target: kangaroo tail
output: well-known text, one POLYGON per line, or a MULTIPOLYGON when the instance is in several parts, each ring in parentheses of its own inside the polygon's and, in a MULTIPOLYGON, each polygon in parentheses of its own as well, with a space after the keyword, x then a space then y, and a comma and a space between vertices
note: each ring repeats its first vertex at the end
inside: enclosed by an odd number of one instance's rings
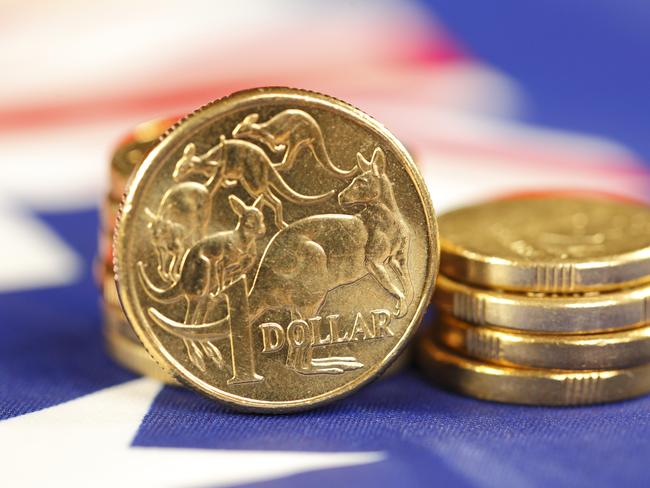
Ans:
POLYGON ((360 169, 356 164, 351 170, 343 170, 333 164, 329 157, 328 153, 325 147, 322 136, 313 143, 310 146, 314 156, 321 166, 334 176, 340 178, 350 178, 356 175, 360 169))
POLYGON ((171 302, 181 297, 179 290, 180 286, 179 284, 180 280, 179 280, 168 288, 164 289, 157 286, 152 282, 146 273, 144 265, 141 261, 137 263, 139 277, 145 291, 152 299, 162 302, 171 302))
POLYGON ((335 190, 331 190, 323 194, 317 195, 304 195, 293 190, 284 180, 274 167, 270 167, 269 176, 269 182, 274 189, 284 198, 294 203, 318 203, 326 200, 334 196, 335 190))

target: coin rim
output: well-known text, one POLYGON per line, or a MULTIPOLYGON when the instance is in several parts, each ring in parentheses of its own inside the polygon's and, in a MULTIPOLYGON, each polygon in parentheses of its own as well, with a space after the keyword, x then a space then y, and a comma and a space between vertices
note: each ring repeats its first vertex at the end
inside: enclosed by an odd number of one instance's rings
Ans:
MULTIPOLYGON (((103 333, 106 350, 111 358, 120 366, 138 375, 154 379, 171 386, 180 386, 181 384, 155 361, 141 344, 137 344, 119 333, 112 324, 109 324, 108 319, 104 317, 103 333)), ((119 318, 115 317, 112 319, 119 322, 119 318)))
POLYGON ((636 322, 617 325, 595 322, 585 325, 580 316, 589 307, 596 309, 598 304, 602 304, 603 309, 608 309, 645 303, 650 303, 650 285, 593 295, 563 295, 535 296, 477 288, 454 280, 440 273, 437 280, 436 292, 432 300, 438 309, 459 319, 473 323, 511 330, 544 333, 570 334, 620 331, 638 326, 649 321, 643 319, 636 322), (526 309, 540 308, 552 313, 553 318, 536 319, 532 322, 517 322, 508 316, 510 312, 501 308, 507 304, 512 311, 517 308, 526 309), (454 297, 461 294, 467 299, 468 307, 467 316, 462 316, 454 308, 454 297), (487 321, 486 317, 490 311, 490 306, 502 312, 492 314, 500 316, 499 320, 487 321), (560 314, 565 314, 563 319, 556 318, 560 314))
POLYGON ((579 371, 535 368, 518 368, 484 363, 453 352, 438 344, 427 336, 422 336, 418 342, 416 352, 416 359, 421 369, 431 381, 453 391, 482 400, 503 403, 537 406, 574 406, 599 404, 632 399, 650 393, 650 363, 632 368, 626 368, 606 370, 583 370, 579 371), (592 399, 581 401, 549 401, 547 392, 537 393, 538 388, 530 387, 523 391, 517 391, 503 381, 510 379, 521 381, 544 381, 553 387, 562 388, 562 382, 574 379, 598 378, 602 382, 606 384, 630 377, 646 378, 646 385, 630 383, 624 390, 618 385, 610 390, 609 394, 601 393, 592 399), (451 367, 456 374, 462 375, 464 381, 450 379, 448 374, 451 367), (476 386, 481 382, 484 386, 476 386))
MULTIPOLYGON (((622 281, 615 279, 616 273, 605 274, 603 279, 599 275, 599 280, 581 280, 579 275, 625 267, 645 264, 650 269, 650 246, 632 251, 612 254, 588 260, 576 258, 558 259, 551 259, 536 263, 532 261, 519 260, 509 257, 488 255, 476 250, 470 250, 442 235, 440 239, 441 261, 440 272, 457 280, 474 285, 516 292, 539 292, 556 293, 600 291, 611 291, 619 288, 636 286, 650 282, 650 274, 644 273, 633 279, 622 281), (566 266, 574 267, 575 277, 572 287, 566 287, 561 283, 555 286, 538 287, 536 279, 529 279, 523 285, 521 280, 514 280, 510 277, 513 272, 530 271, 531 275, 544 268, 549 274, 556 270, 559 275, 566 266), (470 280, 466 279, 468 275, 474 277, 470 280)), ((509 198, 495 199, 451 210, 439 216, 439 226, 443 228, 446 218, 452 214, 456 215, 488 205, 509 202, 515 203, 530 200, 550 200, 560 198, 578 200, 591 200, 633 205, 650 211, 648 205, 641 201, 613 197, 591 192, 551 192, 543 195, 518 196, 509 198)))
POLYGON ((119 299, 128 320, 149 353, 162 367, 193 390, 239 410, 278 413, 304 410, 342 398, 375 379, 396 359, 415 333, 432 294, 439 265, 440 242, 436 217, 428 189, 419 170, 401 142, 380 123, 352 105, 329 96, 311 91, 284 87, 267 87, 239 91, 205 105, 179 121, 162 136, 160 142, 148 155, 131 180, 119 212, 114 235, 114 269, 119 299), (388 143, 417 191, 426 221, 427 252, 427 264, 423 292, 412 319, 395 345, 382 359, 354 379, 326 392, 306 398, 287 401, 273 401, 253 399, 229 393, 198 378, 177 362, 162 345, 155 335, 147 333, 148 325, 142 327, 137 310, 137 297, 132 297, 127 284, 123 284, 121 262, 127 262, 126 234, 133 209, 139 190, 151 166, 155 164, 160 154, 173 144, 177 144, 175 135, 181 130, 194 133, 203 125, 209 123, 207 111, 212 110, 222 116, 231 110, 258 105, 266 99, 291 101, 297 98, 313 103, 320 109, 346 116, 377 135, 379 139, 388 143))
POLYGON ((634 367, 650 363, 650 324, 630 329, 614 332, 586 334, 537 334, 517 332, 510 330, 472 324, 447 314, 441 314, 430 327, 429 334, 438 343, 452 351, 457 352, 463 356, 503 366, 518 367, 580 370, 619 369, 634 367), (486 335, 486 341, 497 344, 498 355, 484 354, 483 348, 471 349, 467 346, 467 334, 472 330, 486 335), (518 347, 524 347, 527 351, 533 348, 539 348, 540 352, 533 355, 533 361, 522 361, 523 354, 518 354, 516 360, 508 359, 510 351, 518 347), (539 359, 544 357, 543 352, 556 347, 562 347, 562 360, 564 364, 560 366, 553 360, 539 359), (626 352, 615 354, 618 348, 626 348, 635 343, 645 351, 631 355, 626 352), (460 335, 463 344, 456 344, 449 338, 453 334, 460 335), (639 345, 643 342, 647 343, 645 347, 639 345), (588 353, 594 356, 587 358, 588 353))

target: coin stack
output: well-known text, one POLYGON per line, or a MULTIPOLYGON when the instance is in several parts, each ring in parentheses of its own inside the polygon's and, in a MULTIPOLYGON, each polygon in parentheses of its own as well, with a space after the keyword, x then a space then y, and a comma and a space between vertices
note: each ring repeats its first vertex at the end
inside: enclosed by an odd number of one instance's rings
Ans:
POLYGON ((129 178, 141 164, 150 150, 154 147, 165 130, 173 124, 174 119, 160 119, 141 124, 134 129, 130 135, 120 142, 111 159, 109 180, 110 186, 101 208, 98 255, 95 264, 95 279, 102 292, 102 306, 104 318, 103 327, 108 352, 121 365, 135 372, 155 378, 170 384, 177 384, 176 380, 157 365, 147 352, 125 317, 120 306, 114 279, 112 251, 112 238, 120 202, 128 184, 129 178))
POLYGON ((417 354, 420 365, 433 380, 453 390, 485 400, 536 405, 579 405, 627 399, 650 391, 650 219, 650 208, 638 203, 599 195, 571 194, 544 194, 505 199, 456 210, 440 217, 441 249, 441 270, 433 300, 439 312, 435 322, 420 339, 417 354))

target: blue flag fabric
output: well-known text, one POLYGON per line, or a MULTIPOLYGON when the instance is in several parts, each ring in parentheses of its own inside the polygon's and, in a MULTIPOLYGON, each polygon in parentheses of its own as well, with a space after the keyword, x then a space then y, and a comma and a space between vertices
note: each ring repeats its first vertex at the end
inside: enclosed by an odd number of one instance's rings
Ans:
MULTIPOLYGON (((527 407, 497 404, 460 396, 433 386, 414 368, 377 382, 339 402, 306 413, 272 416, 234 413, 191 391, 143 380, 116 365, 104 351, 98 293, 91 274, 91 264, 97 248, 97 209, 61 209, 49 211, 33 210, 28 216, 47 228, 80 259, 80 274, 66 284, 0 291, 0 481, 3 486, 111 486, 216 486, 231 485, 274 486, 453 486, 457 487, 586 486, 649 486, 647 461, 650 451, 650 396, 613 404, 570 408, 527 407)), ((531 110, 524 117, 525 122, 612 137, 635 151, 637 161, 650 161, 648 90, 650 86, 650 32, 646 27, 650 10, 639 2, 594 2, 587 7, 557 3, 504 2, 498 7, 453 1, 431 1, 423 3, 475 54, 514 77, 525 90, 531 110)), ((637 176, 616 182, 617 192, 637 176)))

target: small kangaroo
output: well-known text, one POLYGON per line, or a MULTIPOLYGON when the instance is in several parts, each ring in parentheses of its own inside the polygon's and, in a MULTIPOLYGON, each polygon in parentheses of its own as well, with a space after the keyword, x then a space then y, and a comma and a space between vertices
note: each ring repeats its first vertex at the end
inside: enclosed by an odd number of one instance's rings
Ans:
POLYGON ((337 197, 343 209, 362 205, 363 209, 353 215, 343 214, 315 215, 294 222, 276 234, 268 244, 261 259, 249 296, 250 318, 254 319, 265 310, 283 308, 302 318, 316 316, 328 292, 340 286, 353 283, 370 273, 384 289, 397 299, 395 316, 405 316, 413 294, 413 289, 407 266, 409 232, 397 206, 389 179, 385 173, 385 156, 381 148, 376 148, 370 162, 357 153, 357 164, 361 172, 337 197), (399 284, 395 282, 388 269, 392 270, 399 284))
MULTIPOLYGON (((248 206, 234 195, 229 195, 229 202, 232 209, 238 217, 238 222, 234 229, 215 233, 199 240, 186 252, 182 261, 178 280, 168 288, 162 290, 149 279, 142 262, 138 263, 140 279, 147 294, 155 300, 162 302, 169 302, 185 298, 187 305, 184 325, 200 325, 206 318, 211 299, 215 299, 228 284, 251 269, 257 257, 256 239, 265 234, 266 230, 262 212, 257 208, 261 199, 256 200, 252 206, 248 206)), ((199 343, 200 348, 193 342, 184 339, 190 360, 204 371, 203 353, 219 364, 224 362, 218 349, 209 342, 199 343)))
POLYGON ((219 143, 201 156, 197 156, 195 146, 191 143, 186 146, 183 157, 178 161, 173 174, 175 180, 184 179, 194 173, 205 175, 208 179, 205 185, 212 195, 219 188, 223 186, 229 187, 239 182, 246 192, 254 198, 261 197, 261 204, 267 206, 273 210, 277 227, 282 228, 287 226, 283 216, 283 204, 275 193, 292 202, 302 204, 316 204, 328 199, 335 193, 333 189, 325 194, 309 196, 301 194, 292 189, 279 174, 266 154, 259 146, 247 141, 235 139, 227 139, 222 135, 219 143))
POLYGON ((205 229, 210 217, 211 210, 209 190, 202 184, 194 182, 182 182, 174 185, 165 193, 155 213, 147 208, 146 211, 150 221, 148 225, 153 235, 152 241, 159 257, 158 272, 162 279, 168 282, 174 282, 178 277, 180 262, 185 250, 205 234, 205 229))
POLYGON ((332 163, 327 152, 321 130, 316 120, 306 112, 296 109, 288 109, 277 114, 265 122, 258 122, 260 114, 252 113, 246 116, 235 128, 231 134, 236 138, 247 138, 264 144, 274 153, 284 153, 282 162, 274 165, 276 170, 283 171, 291 169, 300 151, 304 148, 310 149, 318 163, 336 178, 350 178, 356 174, 358 170, 356 166, 349 170, 342 170, 332 163))

